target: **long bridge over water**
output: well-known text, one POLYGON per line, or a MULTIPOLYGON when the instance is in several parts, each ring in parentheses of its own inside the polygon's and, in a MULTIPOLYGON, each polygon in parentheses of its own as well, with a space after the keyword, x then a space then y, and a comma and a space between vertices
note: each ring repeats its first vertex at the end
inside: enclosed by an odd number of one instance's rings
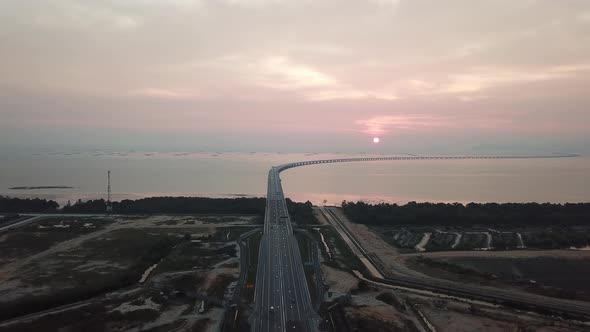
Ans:
MULTIPOLYGON (((291 222, 287 209, 279 173, 286 170, 297 167, 322 164, 355 162, 426 160, 503 159, 545 159, 577 157, 577 154, 554 154, 556 155, 506 156, 404 156, 345 158, 294 162, 272 167, 269 172, 263 236, 260 243, 255 291, 255 309, 250 319, 251 331, 317 331, 320 318, 314 311, 300 255, 298 244, 294 236, 291 222)), ((559 309, 578 314, 590 314, 590 307, 572 305, 566 301, 535 296, 520 297, 514 294, 496 293, 474 287, 464 287, 460 285, 438 284, 428 280, 422 280, 401 276, 388 281, 411 288, 426 289, 448 293, 454 291, 458 294, 487 300, 512 301, 521 305, 527 305, 552 309, 559 309)))

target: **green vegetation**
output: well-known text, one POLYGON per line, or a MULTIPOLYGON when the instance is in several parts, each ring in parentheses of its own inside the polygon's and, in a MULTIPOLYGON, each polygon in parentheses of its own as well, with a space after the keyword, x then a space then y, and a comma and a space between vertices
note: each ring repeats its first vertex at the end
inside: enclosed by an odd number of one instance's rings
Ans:
POLYGON ((295 230, 294 235, 297 241, 302 261, 303 264, 307 263, 311 261, 311 247, 310 238, 301 232, 296 231, 295 230))
POLYGON ((17 228, 6 233, 0 243, 0 251, 2 254, 0 258, 0 265, 42 252, 61 242, 74 238, 83 234, 87 234, 103 228, 107 225, 113 222, 113 220, 103 218, 99 220, 91 218, 70 218, 62 217, 60 218, 45 218, 34 223, 17 228))
MULTIPOLYGON (((587 281, 587 276, 590 271, 590 259, 571 259, 560 257, 540 257, 518 258, 490 257, 455 257, 442 260, 436 260, 425 258, 417 259, 417 262, 429 267, 441 269, 452 273, 461 275, 461 280, 470 280, 474 282, 489 281, 493 279, 496 284, 500 282, 507 283, 523 287, 528 291, 554 297, 584 300, 590 299, 590 286, 587 281)), ((441 275, 452 280, 459 279, 456 275, 441 275)), ((436 271, 430 270, 429 274, 437 276, 436 271)))
POLYGON ((296 223, 300 225, 317 224, 317 220, 313 214, 313 204, 308 201, 304 203, 300 203, 294 202, 290 199, 286 197, 286 203, 290 218, 296 223))
MULTIPOLYGON (((196 214, 246 214, 264 216, 266 202, 266 198, 218 198, 196 197, 151 197, 134 200, 123 200, 119 202, 112 202, 113 212, 119 214, 157 214, 161 213, 196 214)), ((294 202, 287 198, 286 201, 289 214, 294 221, 299 224, 307 224, 316 222, 313 214, 311 202, 300 203, 294 202)), ((65 205, 62 210, 66 213, 104 213, 106 210, 106 201, 102 199, 84 201, 79 200, 72 204, 65 205)))
POLYGON ((246 279, 244 284, 244 288, 242 292, 242 296, 245 302, 250 303, 254 300, 254 294, 255 290, 254 286, 256 282, 256 276, 258 264, 258 258, 259 252, 260 242, 262 238, 262 232, 258 232, 247 238, 248 256, 248 264, 246 279))
POLYGON ((459 265, 451 263, 444 261, 435 260, 427 257, 419 256, 415 259, 417 263, 423 265, 444 270, 452 273, 464 275, 468 275, 486 278, 492 278, 491 274, 487 273, 482 273, 474 269, 469 268, 459 265))
MULTIPOLYGON (((166 213, 184 213, 207 214, 252 214, 263 215, 265 207, 265 198, 237 198, 233 199, 219 198, 193 197, 152 197, 135 200, 123 200, 119 202, 112 202, 114 212, 121 214, 143 214, 166 213)), ((85 201, 79 200, 74 204, 64 206, 63 211, 67 213, 102 213, 106 211, 106 201, 102 199, 85 201)))
POLYGON ((411 202, 405 205, 389 204, 381 204, 373 205, 362 202, 349 202, 343 201, 342 207, 347 216, 356 223, 386 226, 409 225, 425 225, 466 226, 478 224, 495 225, 527 226, 538 225, 590 225, 590 203, 569 204, 507 203, 503 204, 493 203, 480 204, 472 203, 465 205, 458 203, 447 204, 443 203, 421 203, 411 202))
POLYGON ((80 247, 66 253, 62 252, 44 258, 42 262, 35 261, 23 267, 19 272, 19 280, 25 284, 35 287, 46 287, 51 290, 47 292, 32 293, 18 297, 11 301, 0 303, 0 319, 5 319, 16 316, 44 310, 78 301, 85 300, 112 291, 136 284, 143 273, 148 267, 156 263, 169 254, 171 250, 180 239, 165 235, 153 235, 144 230, 130 229, 112 231, 101 237, 87 241, 80 247), (98 264, 107 260, 109 264, 97 265, 90 269, 79 268, 85 264, 98 264), (54 264, 55 268, 39 270, 42 263, 54 264))
POLYGON ((201 247, 201 243, 194 243, 185 241, 175 247, 167 257, 157 266, 157 273, 164 272, 190 270, 196 267, 203 269, 211 267, 212 264, 221 260, 236 256, 236 250, 234 245, 229 245, 224 247, 212 249, 201 247))
POLYGON ((0 212, 7 213, 30 212, 52 212, 56 211, 60 204, 52 200, 40 199, 36 198, 32 199, 10 198, 11 197, 0 196, 0 212))
POLYGON ((447 250, 454 242, 456 235, 449 233, 441 233, 433 232, 431 236, 430 240, 426 246, 426 250, 430 251, 434 251, 447 250))
POLYGON ((319 232, 310 232, 309 234, 320 244, 319 247, 325 260, 324 260, 323 264, 327 265, 334 268, 344 270, 362 270, 362 266, 363 266, 357 256, 353 254, 347 244, 340 236, 334 228, 330 227, 323 227, 320 232, 325 236, 325 240, 331 252, 332 257, 330 258, 325 249, 320 237, 319 232))
POLYGON ((70 232, 13 232, 6 234, 2 241, 0 241, 0 251, 2 255, 0 258, 0 266, 6 263, 45 251, 56 244, 73 238, 80 234, 70 232))
MULTIPOLYGON (((218 198, 196 197, 151 197, 134 200, 123 200, 119 202, 112 202, 113 213, 120 214, 225 214, 259 215, 259 223, 263 220, 266 204, 266 198, 218 198)), ((59 210, 59 205, 56 201, 41 199, 23 199, 0 196, 0 212, 7 213, 30 212, 52 212, 101 214, 106 212, 107 202, 103 199, 89 200, 85 201, 78 199, 73 205, 69 202, 59 210)), ((308 201, 304 203, 295 202, 287 198, 286 202, 290 217, 296 223, 300 225, 315 224, 317 220, 313 214, 312 203, 308 201)), ((167 223, 173 224, 174 220, 167 223)))
POLYGON ((385 303, 395 307, 398 312, 402 312, 402 313, 407 311, 406 305, 399 299, 390 291, 386 291, 386 292, 381 293, 375 298, 378 300, 385 303))
POLYGON ((590 229, 579 230, 568 228, 552 228, 543 230, 533 231, 523 233, 523 241, 526 243, 527 247, 546 249, 554 249, 574 247, 582 247, 590 244, 590 229))
POLYGON ((496 250, 511 250, 517 248, 519 244, 517 234, 515 233, 502 233, 498 234, 493 232, 492 237, 492 247, 496 250))

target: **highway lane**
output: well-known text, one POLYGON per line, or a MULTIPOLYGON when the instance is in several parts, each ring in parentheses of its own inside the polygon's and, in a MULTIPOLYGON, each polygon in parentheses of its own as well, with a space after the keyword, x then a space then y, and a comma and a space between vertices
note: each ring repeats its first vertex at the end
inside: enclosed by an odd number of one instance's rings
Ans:
POLYGON ((294 235, 277 169, 273 167, 269 172, 268 179, 264 232, 261 240, 255 292, 255 311, 250 319, 251 331, 317 331, 319 318, 313 309, 297 241, 294 235))

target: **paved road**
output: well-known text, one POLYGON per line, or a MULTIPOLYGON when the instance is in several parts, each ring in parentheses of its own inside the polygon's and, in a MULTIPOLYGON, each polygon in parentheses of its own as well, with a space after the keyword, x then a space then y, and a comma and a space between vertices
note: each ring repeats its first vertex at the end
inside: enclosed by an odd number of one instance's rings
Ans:
POLYGON ((0 228, 0 232, 7 231, 7 230, 15 228, 26 225, 35 221, 39 220, 43 216, 34 216, 32 217, 25 217, 14 220, 4 224, 0 228))
POLYGON ((317 331, 319 318, 313 309, 298 245, 293 233, 291 222, 288 213, 277 168, 273 168, 269 171, 264 232, 261 242, 259 253, 255 295, 255 310, 250 320, 252 331, 317 331))

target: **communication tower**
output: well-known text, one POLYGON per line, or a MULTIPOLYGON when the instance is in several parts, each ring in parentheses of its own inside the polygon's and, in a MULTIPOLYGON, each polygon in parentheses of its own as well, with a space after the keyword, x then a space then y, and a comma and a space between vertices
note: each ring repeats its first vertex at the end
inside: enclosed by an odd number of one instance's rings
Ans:
POLYGON ((108 184, 107 191, 108 191, 107 196, 106 208, 106 212, 108 213, 112 212, 111 194, 111 190, 110 173, 111 173, 109 169, 107 173, 108 184))

